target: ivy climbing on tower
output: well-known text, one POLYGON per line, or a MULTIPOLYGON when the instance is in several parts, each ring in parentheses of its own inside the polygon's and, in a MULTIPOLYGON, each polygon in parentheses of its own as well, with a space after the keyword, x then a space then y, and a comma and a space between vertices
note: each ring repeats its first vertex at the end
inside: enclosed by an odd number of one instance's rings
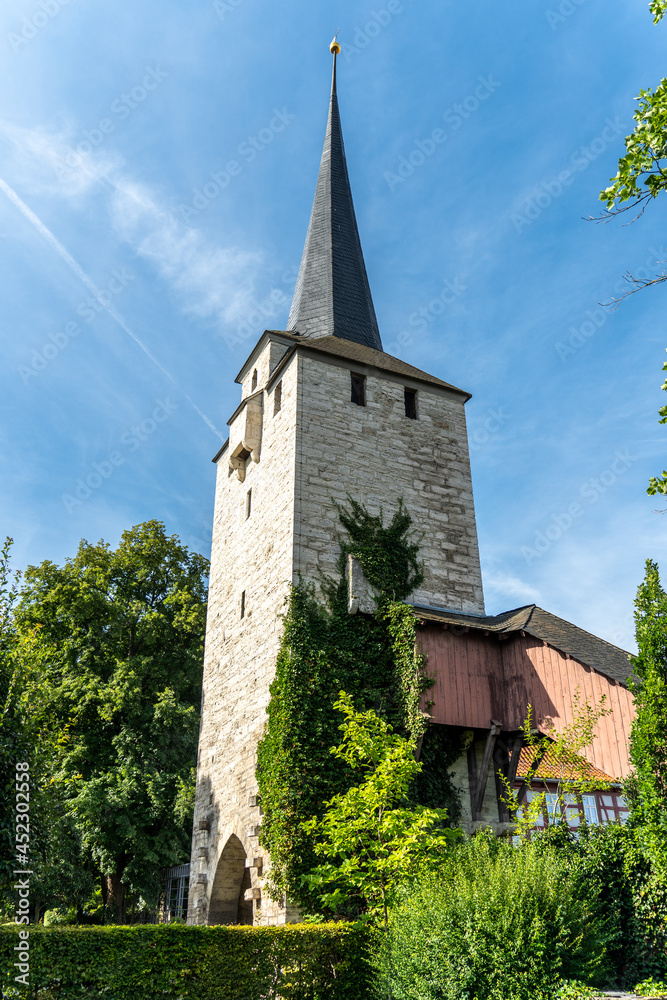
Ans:
POLYGON ((322 579, 320 600, 313 586, 301 583, 291 588, 274 681, 271 686, 267 726, 258 748, 257 777, 263 815, 259 842, 270 852, 271 864, 267 889, 275 899, 286 896, 306 912, 320 908, 308 885, 308 875, 318 864, 309 820, 322 816, 324 804, 335 795, 345 793, 356 780, 351 769, 330 751, 340 742, 340 717, 334 707, 342 689, 349 695, 358 711, 373 709, 397 731, 419 746, 425 767, 409 793, 409 802, 447 809, 450 823, 458 818, 458 801, 447 769, 461 752, 457 740, 430 730, 421 708, 422 696, 431 684, 417 641, 418 617, 405 600, 423 582, 423 570, 410 516, 401 500, 386 526, 382 511, 375 516, 350 496, 345 506, 336 505, 343 533, 336 579, 322 579), (377 596, 375 614, 349 614, 346 568, 349 555, 357 559, 377 596))

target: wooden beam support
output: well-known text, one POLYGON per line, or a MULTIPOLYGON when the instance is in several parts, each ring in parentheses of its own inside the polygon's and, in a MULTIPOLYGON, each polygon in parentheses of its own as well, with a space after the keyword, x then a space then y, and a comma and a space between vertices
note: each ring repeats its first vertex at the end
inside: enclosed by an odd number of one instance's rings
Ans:
MULTIPOLYGON (((505 777, 510 788, 514 787, 521 749, 523 744, 523 734, 516 734, 508 745, 499 740, 496 747, 502 747, 503 752, 501 761, 497 752, 494 756, 494 761, 500 765, 499 769, 505 777)), ((495 774, 498 803, 499 822, 510 822, 512 818, 508 806, 503 800, 507 792, 506 788, 496 770, 495 774)))
POLYGON ((473 819, 481 819, 483 803, 488 777, 489 770, 498 733, 502 728, 502 723, 492 719, 491 722, 491 728, 487 736, 484 754, 477 784, 474 806, 473 807, 473 819))
POLYGON ((507 780, 512 788, 517 777, 516 776, 520 757, 520 753, 523 745, 523 736, 520 734, 514 738, 511 751, 507 776, 507 780))
POLYGON ((471 814, 473 821, 477 819, 476 810, 478 779, 474 737, 467 749, 467 758, 470 796, 471 814))

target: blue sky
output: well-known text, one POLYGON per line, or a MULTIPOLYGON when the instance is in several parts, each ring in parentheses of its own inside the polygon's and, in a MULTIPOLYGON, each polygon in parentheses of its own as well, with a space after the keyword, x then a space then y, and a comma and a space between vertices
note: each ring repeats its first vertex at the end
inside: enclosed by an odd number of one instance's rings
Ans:
POLYGON ((158 517, 190 547, 209 555, 216 452, 240 392, 232 380, 262 329, 285 327, 310 211, 326 121, 330 71, 329 40, 340 25, 339 100, 359 227, 385 349, 473 393, 468 409, 472 467, 487 606, 491 613, 534 602, 622 646, 632 647, 632 601, 646 558, 664 558, 667 524, 645 492, 648 476, 663 470, 667 430, 659 425, 667 292, 662 286, 633 296, 612 312, 598 306, 614 296, 623 273, 653 274, 667 258, 664 206, 658 200, 635 225, 595 225, 583 219, 601 208, 596 195, 614 173, 640 87, 656 84, 665 72, 664 25, 653 27, 646 2, 540 0, 458 5, 442 0, 397 0, 270 3, 266 1, 5 0, 0 15, 0 152, 0 256, 3 278, 1 392, 1 533, 14 536, 16 566, 73 556, 80 537, 116 543, 125 527, 158 517))

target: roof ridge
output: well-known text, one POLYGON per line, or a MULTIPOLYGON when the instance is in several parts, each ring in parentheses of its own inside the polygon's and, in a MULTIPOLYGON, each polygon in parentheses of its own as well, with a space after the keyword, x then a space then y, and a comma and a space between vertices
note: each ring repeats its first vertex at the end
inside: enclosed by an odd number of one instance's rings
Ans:
POLYGON ((596 635, 581 627, 560 617, 537 605, 533 605, 534 609, 541 612, 549 617, 572 627, 583 633, 598 642, 602 642, 624 654, 631 656, 635 655, 628 651, 601 637, 596 635))

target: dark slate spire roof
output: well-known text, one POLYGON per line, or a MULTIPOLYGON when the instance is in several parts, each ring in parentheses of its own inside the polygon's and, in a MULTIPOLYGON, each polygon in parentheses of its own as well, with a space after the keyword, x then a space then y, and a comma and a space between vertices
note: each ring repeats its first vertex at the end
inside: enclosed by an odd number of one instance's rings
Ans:
POLYGON ((288 322, 288 330, 297 331, 304 337, 314 338, 332 335, 382 351, 382 346, 361 247, 347 169, 336 91, 336 54, 334 50, 332 86, 327 126, 315 196, 300 268, 288 322))

